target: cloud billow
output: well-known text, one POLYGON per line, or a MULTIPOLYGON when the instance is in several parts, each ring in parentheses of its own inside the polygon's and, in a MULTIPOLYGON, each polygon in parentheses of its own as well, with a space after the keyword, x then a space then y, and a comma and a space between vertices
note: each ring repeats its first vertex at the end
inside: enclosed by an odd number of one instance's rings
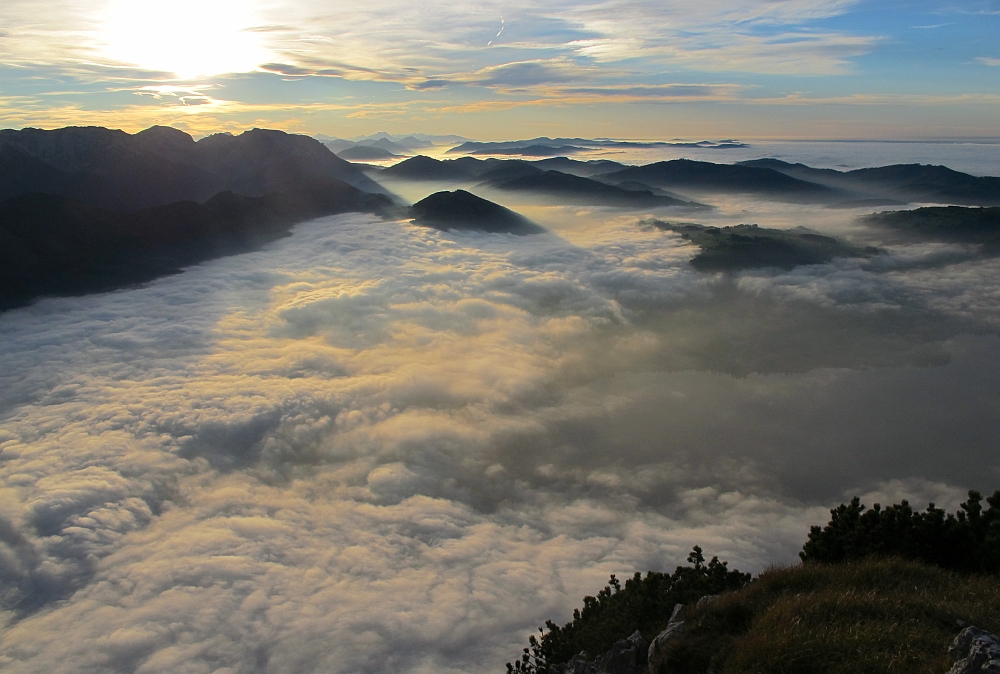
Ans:
POLYGON ((293 236, 258 252, 209 262, 141 288, 71 299, 47 299, 0 317, 2 371, 0 574, 7 627, 0 639, 3 667, 11 672, 198 671, 492 671, 518 651, 525 632, 547 618, 565 619, 574 604, 611 574, 674 566, 695 543, 747 570, 793 559, 809 525, 850 490, 948 501, 979 481, 992 460, 992 439, 974 429, 993 427, 996 413, 984 392, 1000 367, 1000 347, 990 315, 977 310, 996 280, 992 262, 906 267, 906 260, 934 252, 900 246, 895 269, 845 261, 785 272, 761 270, 729 278, 699 274, 688 263, 693 251, 678 237, 640 227, 635 219, 564 211, 566 237, 443 232, 361 216, 341 216, 298 225, 293 236))

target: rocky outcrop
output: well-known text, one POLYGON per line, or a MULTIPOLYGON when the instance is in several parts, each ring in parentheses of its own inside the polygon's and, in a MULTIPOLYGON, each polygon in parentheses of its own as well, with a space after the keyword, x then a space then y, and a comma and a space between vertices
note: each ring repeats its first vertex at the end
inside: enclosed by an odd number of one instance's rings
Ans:
MULTIPOLYGON (((679 618, 685 605, 677 603, 674 607, 666 628, 648 644, 637 629, 628 639, 620 639, 607 653, 592 660, 585 651, 577 654, 567 663, 553 666, 550 670, 553 674, 658 674, 665 660, 668 646, 686 631, 685 622, 679 618)), ((709 595, 699 599, 695 606, 701 608, 718 599, 720 595, 709 595)), ((995 670, 982 670, 991 673, 995 670)), ((960 674, 967 674, 964 669, 960 674)), ((968 670, 977 672, 981 670, 968 670)))
POLYGON ((632 635, 615 643, 601 660, 602 671, 611 674, 638 674, 646 671, 647 663, 648 644, 637 629, 632 635))
POLYGON ((954 664, 947 674, 1000 674, 1000 640, 994 635, 979 628, 970 626, 964 629, 956 638, 949 649, 949 653, 952 658, 954 664))
POLYGON ((550 670, 555 674, 644 674, 647 670, 647 656, 649 645, 637 629, 632 635, 615 643, 609 651, 603 655, 591 661, 585 652, 581 652, 562 665, 556 665, 550 670))

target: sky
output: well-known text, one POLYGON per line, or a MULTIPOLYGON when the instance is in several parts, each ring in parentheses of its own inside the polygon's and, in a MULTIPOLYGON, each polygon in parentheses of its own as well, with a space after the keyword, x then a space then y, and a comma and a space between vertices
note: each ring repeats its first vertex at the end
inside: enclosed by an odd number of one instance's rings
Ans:
POLYGON ((261 0, 6 0, 0 7, 0 126, 18 128, 95 124, 135 131, 157 123, 180 127, 196 135, 261 127, 350 138, 379 131, 451 133, 484 140, 547 136, 643 138, 978 138, 1000 136, 1000 0, 616 0, 430 0, 418 3, 378 0, 365 2, 261 0))

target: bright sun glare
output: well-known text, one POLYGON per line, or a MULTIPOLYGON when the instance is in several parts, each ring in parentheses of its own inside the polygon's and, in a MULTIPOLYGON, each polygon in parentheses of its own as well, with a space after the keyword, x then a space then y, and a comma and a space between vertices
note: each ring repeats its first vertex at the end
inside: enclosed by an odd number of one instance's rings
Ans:
POLYGON ((233 72, 245 72, 268 60, 267 51, 261 43, 260 34, 247 30, 257 23, 255 15, 246 2, 237 0, 110 0, 103 18, 103 35, 107 57, 146 69, 168 72, 184 79, 233 72))

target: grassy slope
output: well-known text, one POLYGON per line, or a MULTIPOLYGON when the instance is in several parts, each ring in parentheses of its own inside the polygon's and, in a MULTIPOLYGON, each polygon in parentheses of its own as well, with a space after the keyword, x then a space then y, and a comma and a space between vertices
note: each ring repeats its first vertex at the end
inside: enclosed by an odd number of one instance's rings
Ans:
POLYGON ((960 575, 916 562, 889 559, 827 565, 815 564, 766 571, 745 589, 726 594, 701 609, 692 609, 684 616, 689 628, 684 637, 673 643, 661 674, 705 673, 710 668, 719 674, 859 674, 870 673, 941 674, 949 669, 948 646, 964 624, 972 624, 995 633, 1000 632, 1000 579, 994 576, 960 575))

